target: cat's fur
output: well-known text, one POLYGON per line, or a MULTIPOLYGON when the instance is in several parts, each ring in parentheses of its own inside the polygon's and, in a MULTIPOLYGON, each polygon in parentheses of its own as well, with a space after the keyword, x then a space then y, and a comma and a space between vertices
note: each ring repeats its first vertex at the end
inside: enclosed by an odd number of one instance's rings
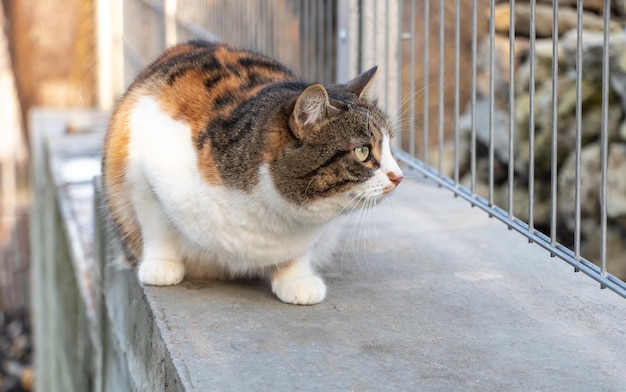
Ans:
POLYGON ((256 53, 221 44, 194 41, 170 48, 139 75, 117 106, 107 132, 103 165, 103 183, 107 205, 122 241, 126 258, 132 266, 138 266, 138 279, 146 285, 175 285, 186 276, 221 278, 227 277, 269 275, 273 292, 285 303, 312 304, 324 300, 326 287, 312 266, 313 249, 329 224, 337 215, 374 202, 395 188, 402 178, 402 172, 390 154, 388 119, 372 102, 364 97, 377 69, 368 71, 344 85, 326 87, 301 81, 280 63, 256 53), (370 155, 363 161, 364 147, 370 148, 370 155))

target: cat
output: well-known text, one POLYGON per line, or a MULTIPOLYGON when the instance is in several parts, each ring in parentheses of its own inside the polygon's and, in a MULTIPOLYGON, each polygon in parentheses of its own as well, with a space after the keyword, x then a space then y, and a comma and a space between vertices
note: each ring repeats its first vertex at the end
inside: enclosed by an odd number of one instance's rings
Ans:
POLYGON ((220 43, 191 41, 168 49, 138 76, 115 107, 106 135, 102 164, 104 197, 128 264, 137 268, 138 279, 144 285, 176 285, 186 277, 223 278, 269 276, 272 292, 283 302, 303 305, 319 303, 325 299, 326 287, 314 267, 316 245, 325 245, 324 232, 335 218, 356 208, 373 205, 397 187, 404 175, 390 152, 390 121, 368 96, 376 70, 376 66, 345 84, 329 86, 301 81, 281 63, 257 53, 220 43))

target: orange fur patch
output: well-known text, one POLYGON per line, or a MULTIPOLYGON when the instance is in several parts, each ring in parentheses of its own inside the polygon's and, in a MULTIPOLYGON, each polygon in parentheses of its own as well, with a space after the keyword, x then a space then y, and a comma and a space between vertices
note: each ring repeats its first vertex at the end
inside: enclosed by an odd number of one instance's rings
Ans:
POLYGON ((117 107, 109 125, 105 145, 105 160, 103 181, 107 199, 113 220, 123 238, 128 261, 132 263, 141 256, 142 243, 140 229, 137 224, 134 212, 131 206, 130 198, 126 181, 126 172, 129 155, 128 149, 130 138, 130 115, 139 96, 130 91, 117 107))
MULTIPOLYGON (((249 52, 236 50, 225 46, 216 48, 212 55, 222 66, 218 71, 195 68, 189 70, 177 78, 175 83, 168 84, 161 80, 152 82, 157 98, 161 103, 161 109, 170 115, 174 120, 183 122, 191 128, 191 136, 194 141, 198 140, 208 125, 219 117, 227 117, 239 104, 257 93, 272 81, 285 80, 285 74, 269 71, 262 68, 258 69, 241 67, 238 63, 239 59, 245 56, 250 56, 249 52), (266 78, 268 82, 246 90, 242 91, 242 79, 252 71, 256 72, 266 78), (231 100, 223 100, 223 103, 216 112, 214 105, 225 97, 235 97, 231 100), (224 73, 224 69, 230 66, 241 73, 240 75, 230 72, 224 73), (205 82, 219 76, 218 80, 208 89, 205 82)), ((215 160, 211 152, 211 145, 210 140, 206 140, 198 153, 198 168, 208 183, 212 185, 219 185, 221 181, 220 175, 215 165, 215 160)), ((206 50, 187 45, 174 48, 162 55, 152 68, 156 67, 161 61, 165 61, 173 56, 193 51, 201 52, 206 50)), ((271 145, 282 142, 282 137, 270 134, 271 145)))

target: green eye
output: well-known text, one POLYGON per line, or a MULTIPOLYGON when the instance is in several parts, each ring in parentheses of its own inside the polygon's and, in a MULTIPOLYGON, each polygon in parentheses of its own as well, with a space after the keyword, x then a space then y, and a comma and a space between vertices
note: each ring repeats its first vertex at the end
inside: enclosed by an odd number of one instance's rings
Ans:
POLYGON ((368 159, 370 154, 369 147, 365 146, 361 146, 354 149, 354 151, 356 156, 359 161, 364 162, 368 159))

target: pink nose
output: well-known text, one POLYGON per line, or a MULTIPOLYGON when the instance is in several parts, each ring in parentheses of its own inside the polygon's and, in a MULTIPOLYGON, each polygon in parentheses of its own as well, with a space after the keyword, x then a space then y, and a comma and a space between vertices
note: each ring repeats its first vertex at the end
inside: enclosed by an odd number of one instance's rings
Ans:
POLYGON ((390 181, 391 181, 397 186, 399 185, 403 178, 402 174, 398 175, 396 175, 393 171, 392 173, 391 171, 387 173, 387 175, 390 181))

